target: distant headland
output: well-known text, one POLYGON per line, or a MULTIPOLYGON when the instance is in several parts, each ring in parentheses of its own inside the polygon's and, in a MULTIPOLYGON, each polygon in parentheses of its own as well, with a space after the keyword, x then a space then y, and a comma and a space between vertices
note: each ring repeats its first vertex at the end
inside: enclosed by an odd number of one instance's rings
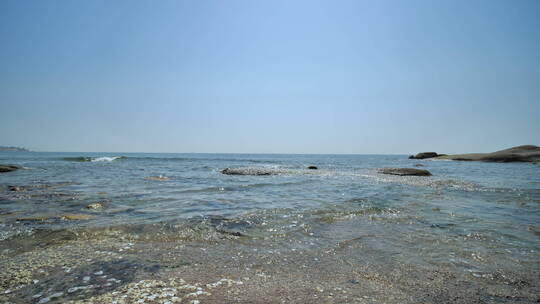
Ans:
POLYGON ((29 152, 29 150, 25 148, 20 147, 8 146, 0 146, 0 152, 8 151, 9 152, 29 152))
POLYGON ((424 159, 429 158, 462 161, 472 161, 495 162, 540 162, 540 147, 533 145, 524 145, 489 153, 474 153, 450 155, 444 154, 439 154, 435 152, 424 152, 409 156, 410 159, 424 159))

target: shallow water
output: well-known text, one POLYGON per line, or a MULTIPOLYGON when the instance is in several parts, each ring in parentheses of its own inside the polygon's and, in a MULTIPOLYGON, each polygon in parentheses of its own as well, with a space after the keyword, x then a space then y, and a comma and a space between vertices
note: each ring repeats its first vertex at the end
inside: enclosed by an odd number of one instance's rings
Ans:
MULTIPOLYGON (((26 169, 0 175, 0 249, 7 263, 22 254, 80 239, 93 240, 112 231, 127 240, 145 241, 180 244, 191 242, 212 242, 206 247, 215 259, 231 259, 226 249, 212 250, 220 246, 240 247, 247 252, 254 250, 276 250, 292 259, 297 251, 305 255, 330 252, 359 267, 369 267, 372 272, 387 277, 404 265, 415 268, 420 282, 428 280, 419 269, 441 269, 472 283, 470 288, 489 290, 493 286, 517 284, 528 293, 519 302, 533 301, 538 293, 540 256, 540 165, 527 163, 489 163, 422 160, 410 160, 404 155, 275 155, 219 154, 49 153, 0 153, 0 163, 23 165, 26 169), (419 164, 432 173, 431 177, 404 177, 378 174, 377 167, 413 167, 419 164), (276 174, 265 176, 235 176, 220 174, 221 169, 242 167, 263 169, 276 174), (92 210, 85 207, 99 201, 104 208, 92 210), (319 170, 307 170, 308 165, 316 165, 319 170), (15 192, 10 186, 18 186, 15 192)), ((511 290, 502 296, 487 295, 480 297, 483 302, 517 302, 511 290)), ((24 285, 3 283, 6 289, 24 285)), ((311 270, 294 270, 300 276, 311 270)), ((340 267, 329 259, 329 267, 340 267)), ((66 281, 66 277, 58 277, 57 282, 66 281)), ((51 300, 62 301, 63 296, 51 300)))

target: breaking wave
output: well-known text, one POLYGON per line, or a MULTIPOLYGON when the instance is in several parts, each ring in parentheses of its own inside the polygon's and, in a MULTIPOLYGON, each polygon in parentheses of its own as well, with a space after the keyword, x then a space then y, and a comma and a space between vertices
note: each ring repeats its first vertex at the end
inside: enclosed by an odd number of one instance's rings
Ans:
POLYGON ((109 162, 120 159, 125 159, 128 157, 122 156, 114 156, 110 157, 106 156, 98 157, 86 157, 80 156, 82 157, 66 157, 62 159, 66 161, 79 162, 109 162))

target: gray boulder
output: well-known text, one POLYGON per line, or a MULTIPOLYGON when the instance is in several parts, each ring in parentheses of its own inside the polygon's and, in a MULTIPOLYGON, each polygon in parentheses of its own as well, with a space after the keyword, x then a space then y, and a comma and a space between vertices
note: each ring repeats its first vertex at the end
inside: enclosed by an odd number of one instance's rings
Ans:
POLYGON ((268 169, 260 168, 227 168, 221 171, 222 174, 231 175, 255 175, 259 176, 270 175, 276 174, 277 173, 268 169))
POLYGON ((20 169, 21 169, 21 167, 16 165, 4 165, 0 164, 0 173, 2 173, 14 171, 20 169))
POLYGON ((379 173, 392 175, 407 176, 431 176, 432 174, 427 170, 418 169, 410 168, 383 168, 378 170, 379 173))
POLYGON ((9 191, 18 192, 25 191, 26 189, 26 187, 22 186, 14 186, 10 185, 9 187, 8 185, 8 189, 9 191))
POLYGON ((87 209, 94 209, 92 210, 102 209, 103 207, 103 203, 99 202, 95 202, 97 203, 92 203, 86 206, 87 209))
POLYGON ((423 153, 419 153, 413 156, 414 155, 409 156, 409 159, 422 159, 431 158, 439 156, 440 155, 435 152, 421 152, 423 153))

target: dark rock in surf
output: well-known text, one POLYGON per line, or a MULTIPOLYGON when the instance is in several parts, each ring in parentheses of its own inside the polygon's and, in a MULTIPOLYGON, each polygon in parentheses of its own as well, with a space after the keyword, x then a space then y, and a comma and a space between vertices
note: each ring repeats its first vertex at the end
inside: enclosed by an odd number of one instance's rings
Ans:
POLYGON ((422 159, 431 158, 439 156, 440 155, 435 152, 421 152, 423 153, 419 153, 413 156, 414 155, 409 156, 409 159, 422 159))
POLYGON ((52 217, 46 216, 36 216, 32 217, 29 217, 17 218, 16 221, 23 222, 35 222, 46 221, 50 219, 52 217))
POLYGON ((410 168, 383 168, 378 170, 379 173, 392 175, 407 176, 431 176, 432 174, 427 170, 418 169, 410 168))
POLYGON ((8 190, 10 191, 17 192, 25 191, 26 189, 25 187, 21 186, 8 186, 8 190))
POLYGON ((21 167, 16 165, 0 165, 0 173, 2 173, 14 171, 20 169, 21 169, 21 167))
POLYGON ((252 175, 261 176, 272 175, 276 174, 276 173, 268 169, 260 168, 227 168, 221 171, 222 174, 231 175, 252 175))
POLYGON ((103 203, 99 202, 95 202, 97 203, 92 203, 86 206, 87 209, 97 210, 98 209, 102 209, 103 207, 103 203))
POLYGON ((165 176, 161 175, 157 176, 151 176, 146 178, 147 180, 160 181, 165 181, 169 180, 169 178, 165 176))
POLYGON ((424 165, 422 164, 416 164, 413 166, 418 167, 424 167, 424 165))
POLYGON ((308 166, 308 169, 312 170, 316 170, 319 168, 315 166, 308 166))

